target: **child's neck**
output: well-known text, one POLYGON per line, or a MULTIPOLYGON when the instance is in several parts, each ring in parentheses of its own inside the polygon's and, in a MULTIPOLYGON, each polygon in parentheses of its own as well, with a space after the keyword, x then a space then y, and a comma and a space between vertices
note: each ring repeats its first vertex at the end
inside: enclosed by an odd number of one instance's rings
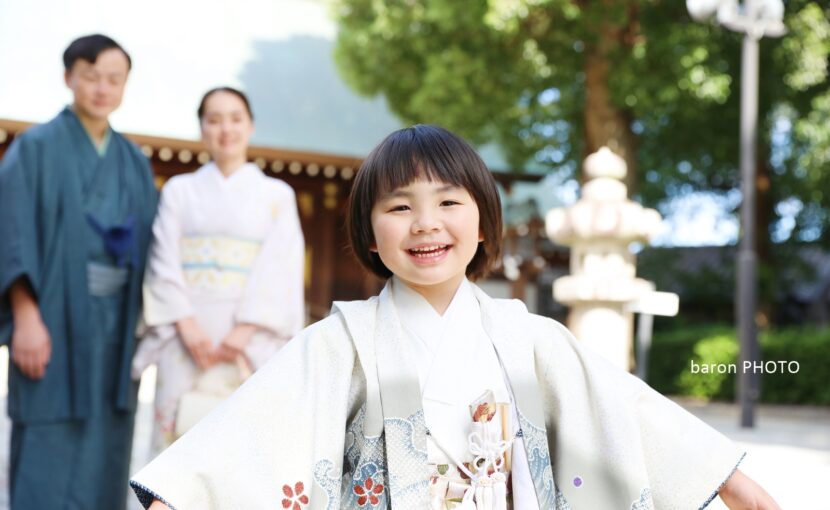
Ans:
POLYGON ((451 303, 464 279, 464 275, 435 285, 421 285, 403 280, 399 278, 402 283, 424 297, 437 313, 442 316, 446 311, 451 303))

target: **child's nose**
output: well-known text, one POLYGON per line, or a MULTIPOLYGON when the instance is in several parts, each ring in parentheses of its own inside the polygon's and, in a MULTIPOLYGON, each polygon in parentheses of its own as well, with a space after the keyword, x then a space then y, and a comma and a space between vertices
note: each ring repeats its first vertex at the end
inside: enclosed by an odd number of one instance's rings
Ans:
POLYGON ((435 215, 427 214, 420 214, 413 223, 412 227, 413 233, 425 233, 439 231, 441 227, 440 221, 435 215))

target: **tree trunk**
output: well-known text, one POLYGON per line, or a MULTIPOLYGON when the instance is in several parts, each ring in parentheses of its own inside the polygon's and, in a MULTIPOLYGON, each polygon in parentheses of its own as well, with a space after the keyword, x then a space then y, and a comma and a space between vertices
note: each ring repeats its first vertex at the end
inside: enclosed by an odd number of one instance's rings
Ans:
POLYGON ((772 256, 771 225, 773 218, 773 199, 771 191, 769 156, 769 149, 764 144, 760 144, 759 158, 756 167, 755 191, 756 195, 755 209, 754 213, 756 230, 755 245, 759 271, 759 297, 756 321, 759 327, 765 328, 771 323, 773 312, 774 288, 769 287, 775 283, 768 278, 764 278, 764 274, 770 274, 764 270, 773 266, 772 256))
POLYGON ((634 191, 637 180, 636 153, 636 137, 630 128, 632 120, 630 112, 614 104, 609 85, 612 79, 611 72, 612 67, 611 56, 612 52, 628 45, 626 41, 631 40, 631 32, 636 29, 636 23, 632 22, 626 27, 606 23, 594 45, 586 47, 585 71, 586 99, 584 112, 585 128, 585 158, 605 145, 624 159, 627 165, 628 171, 624 181, 630 193, 634 191))

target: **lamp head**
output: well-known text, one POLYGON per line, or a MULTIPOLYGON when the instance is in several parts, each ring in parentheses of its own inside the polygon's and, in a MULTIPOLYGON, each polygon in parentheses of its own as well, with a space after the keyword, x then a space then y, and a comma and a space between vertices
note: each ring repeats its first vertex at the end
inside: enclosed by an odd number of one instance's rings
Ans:
POLYGON ((697 21, 706 21, 714 17, 724 0, 686 0, 686 6, 689 13, 692 18, 697 21))
POLYGON ((784 5, 782 0, 756 0, 756 4, 758 11, 759 18, 768 21, 779 22, 783 21, 784 15, 784 5))
POLYGON ((687 9, 691 17, 697 21, 712 21, 734 31, 741 32, 757 39, 765 36, 772 37, 780 37, 786 33, 786 28, 783 22, 784 14, 784 5, 782 0, 744 0, 742 5, 739 5, 738 0, 686 0, 687 9))

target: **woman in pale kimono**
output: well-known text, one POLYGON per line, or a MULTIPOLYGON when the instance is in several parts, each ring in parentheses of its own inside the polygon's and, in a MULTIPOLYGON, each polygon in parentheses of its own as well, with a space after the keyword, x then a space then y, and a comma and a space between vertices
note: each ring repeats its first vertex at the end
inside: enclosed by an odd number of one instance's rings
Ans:
POLYGON ((493 177, 473 149, 459 137, 435 126, 417 126, 392 133, 366 158, 353 184, 348 216, 351 247, 363 266, 389 282, 379 296, 364 301, 336 302, 331 316, 306 329, 223 405, 133 478, 131 483, 143 505, 155 509, 346 509, 594 510, 697 509, 707 505, 719 494, 730 508, 777 509, 773 499, 736 468, 744 455, 733 443, 626 372, 620 371, 577 342, 560 323, 529 313, 520 301, 492 299, 470 281, 484 274, 500 255, 502 230, 500 202, 493 177))
POLYGON ((179 405, 183 396, 192 390, 214 402, 231 393, 242 381, 248 370, 259 368, 302 328, 304 322, 303 301, 304 244, 293 190, 282 181, 266 177, 256 165, 247 162, 247 150, 254 122, 247 98, 238 90, 223 87, 207 92, 198 110, 203 141, 213 159, 193 173, 175 176, 163 187, 160 208, 153 227, 154 237, 144 283, 144 317, 149 330, 138 349, 133 367, 136 378, 152 362, 158 366, 153 445, 158 452, 176 440, 179 405))

